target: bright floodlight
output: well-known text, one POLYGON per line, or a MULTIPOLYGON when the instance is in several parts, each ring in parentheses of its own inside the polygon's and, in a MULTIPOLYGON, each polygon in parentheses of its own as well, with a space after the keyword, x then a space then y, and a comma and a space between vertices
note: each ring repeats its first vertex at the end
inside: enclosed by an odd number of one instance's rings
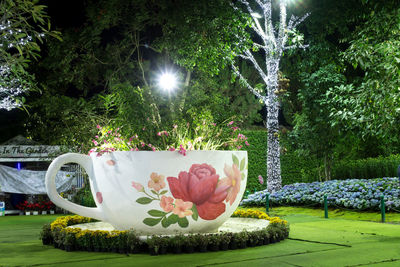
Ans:
POLYGON ((165 90, 169 91, 175 88, 177 83, 177 80, 175 75, 171 73, 167 72, 164 72, 160 77, 159 82, 159 86, 165 90))

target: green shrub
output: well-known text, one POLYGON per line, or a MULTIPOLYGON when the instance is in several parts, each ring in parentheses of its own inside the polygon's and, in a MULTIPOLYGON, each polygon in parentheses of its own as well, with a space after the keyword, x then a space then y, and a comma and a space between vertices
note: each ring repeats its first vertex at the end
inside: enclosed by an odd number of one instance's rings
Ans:
POLYGON ((258 180, 258 176, 261 175, 266 179, 267 168, 266 167, 267 140, 267 134, 265 130, 254 130, 250 131, 242 131, 244 135, 248 138, 249 146, 244 147, 244 150, 247 150, 248 154, 248 168, 247 189, 252 193, 256 190, 260 190, 265 189, 265 185, 261 185, 258 180))
POLYGON ((66 226, 88 222, 91 219, 80 216, 65 216, 57 218, 53 223, 44 225, 41 235, 42 242, 45 244, 52 244, 56 247, 69 251, 73 250, 104 251, 126 253, 148 252, 152 255, 164 254, 168 251, 176 253, 184 252, 189 253, 196 251, 204 252, 208 249, 213 251, 229 249, 227 247, 238 248, 245 247, 247 242, 251 246, 265 245, 269 243, 263 241, 271 236, 277 236, 276 241, 284 240, 287 236, 280 233, 288 233, 289 229, 287 222, 276 217, 269 217, 266 213, 256 210, 249 209, 245 210, 241 209, 234 213, 234 217, 254 218, 265 219, 270 221, 269 225, 260 231, 248 232, 245 230, 241 232, 221 232, 210 234, 190 234, 186 235, 180 234, 173 236, 149 236, 146 241, 141 241, 139 235, 133 231, 127 231, 83 230, 79 228, 69 228, 66 226), (235 246, 230 245, 235 242, 235 246), (190 246, 190 250, 186 249, 190 246))
POLYGON ((73 199, 73 202, 87 207, 96 207, 96 205, 91 192, 90 188, 87 182, 86 186, 79 190, 76 194, 73 199))
MULTIPOLYGON (((248 130, 242 132, 248 139, 250 146, 244 148, 248 153, 248 159, 249 163, 248 174, 247 189, 252 193, 256 190, 258 191, 266 188, 266 184, 261 185, 258 180, 259 175, 263 176, 265 183, 267 178, 267 168, 266 164, 267 148, 267 130, 248 130)), ((306 158, 298 156, 292 152, 288 152, 281 155, 281 172, 283 185, 299 182, 310 182, 318 180, 318 160, 311 158, 306 158)))
MULTIPOLYGON (((388 177, 397 177, 397 168, 400 163, 400 155, 392 155, 387 157, 369 158, 357 160, 343 160, 334 162, 332 169, 331 179, 366 179, 388 177)), ((258 180, 259 175, 263 176, 265 182, 267 178, 266 156, 267 154, 267 130, 248 130, 242 132, 248 139, 250 146, 242 148, 248 152, 248 159, 249 163, 248 172, 247 189, 251 193, 265 189, 267 185, 261 185, 258 180)), ((281 168, 282 184, 284 185, 302 182, 310 182, 319 181, 319 174, 323 167, 321 160, 314 157, 302 157, 291 151, 281 154, 281 168)))
POLYGON ((304 158, 306 157, 299 156, 293 152, 288 152, 281 155, 281 167, 282 185, 291 184, 301 182, 311 182, 319 180, 319 173, 318 160, 312 157, 304 158))
POLYGON ((397 168, 400 163, 400 155, 392 155, 387 157, 369 158, 357 160, 344 160, 336 163, 332 171, 332 179, 336 179, 340 180, 345 179, 367 179, 387 177, 397 177, 397 168))

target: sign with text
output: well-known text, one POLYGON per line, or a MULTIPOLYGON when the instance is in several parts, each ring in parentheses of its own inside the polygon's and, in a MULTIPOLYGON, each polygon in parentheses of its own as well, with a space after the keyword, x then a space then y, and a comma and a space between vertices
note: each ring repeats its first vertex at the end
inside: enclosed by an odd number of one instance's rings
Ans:
POLYGON ((7 158, 17 157, 21 158, 34 157, 53 157, 59 154, 60 152, 60 147, 58 146, 44 146, 36 145, 38 146, 20 145, 7 145, 5 146, 0 146, 0 158, 9 157, 7 158))

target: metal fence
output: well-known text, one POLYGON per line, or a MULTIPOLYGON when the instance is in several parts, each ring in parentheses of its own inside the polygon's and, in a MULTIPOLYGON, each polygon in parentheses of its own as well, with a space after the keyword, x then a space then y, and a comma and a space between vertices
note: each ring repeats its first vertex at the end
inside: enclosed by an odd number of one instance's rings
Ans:
POLYGON ((85 177, 86 173, 82 167, 80 165, 71 163, 63 166, 63 170, 69 172, 74 173, 74 178, 75 180, 73 185, 77 188, 75 189, 80 189, 84 187, 85 183, 85 177))

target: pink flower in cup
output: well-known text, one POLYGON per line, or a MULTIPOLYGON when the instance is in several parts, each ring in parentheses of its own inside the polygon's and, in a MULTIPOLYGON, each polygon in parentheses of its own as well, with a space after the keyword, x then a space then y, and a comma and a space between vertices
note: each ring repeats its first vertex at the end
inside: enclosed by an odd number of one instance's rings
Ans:
POLYGON ((230 203, 231 206, 236 199, 236 197, 240 190, 241 177, 241 173, 236 164, 232 164, 232 167, 225 165, 224 170, 224 172, 227 177, 224 178, 219 181, 218 186, 228 188, 227 191, 226 201, 230 203))
POLYGON ((186 152, 187 152, 185 148, 182 146, 184 145, 180 145, 180 147, 178 153, 183 154, 181 155, 186 156, 186 152))
POLYGON ((159 191, 166 186, 166 184, 164 180, 165 178, 165 176, 161 175, 158 174, 153 172, 152 174, 151 172, 150 178, 151 178, 149 182, 148 183, 148 187, 153 189, 158 192, 159 191))
POLYGON ((180 199, 176 199, 175 203, 175 207, 173 209, 173 213, 179 216, 179 218, 181 218, 192 215, 193 213, 193 211, 191 209, 193 205, 193 203, 191 202, 186 202, 180 199))
POLYGON ((141 183, 137 183, 133 181, 132 182, 132 186, 139 192, 144 192, 144 188, 143 185, 139 184, 141 183))
POLYGON ((211 165, 205 164, 193 164, 190 169, 189 172, 183 171, 179 173, 178 177, 168 177, 167 179, 172 194, 176 199, 180 199, 183 201, 191 202, 195 204, 200 218, 207 220, 213 220, 215 219, 225 212, 226 207, 224 201, 227 195, 227 191, 228 187, 223 185, 217 187, 218 183, 219 175, 217 175, 215 170, 211 165))
POLYGON ((174 198, 170 197, 162 196, 161 198, 160 205, 162 209, 166 212, 171 212, 174 208, 173 204, 174 200, 174 198))

